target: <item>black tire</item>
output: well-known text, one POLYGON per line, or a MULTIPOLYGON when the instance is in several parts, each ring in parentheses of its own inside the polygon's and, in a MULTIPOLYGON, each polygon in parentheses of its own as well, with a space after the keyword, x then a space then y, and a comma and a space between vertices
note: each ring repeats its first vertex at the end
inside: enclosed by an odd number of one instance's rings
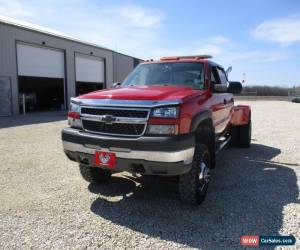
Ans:
POLYGON ((85 165, 81 165, 80 163, 79 167, 82 178, 88 182, 93 183, 101 183, 106 181, 110 179, 111 175, 111 172, 108 170, 103 169, 94 167, 90 167, 85 165))
POLYGON ((212 128, 208 126, 204 126, 200 128, 199 128, 196 133, 196 142, 201 143, 207 146, 209 150, 210 156, 210 168, 213 169, 214 169, 216 164, 215 149, 215 136, 214 132, 212 128))
POLYGON ((194 205, 198 205, 202 203, 206 196, 208 186, 210 178, 209 172, 211 164, 210 163, 210 155, 208 147, 206 145, 197 143, 195 149, 194 157, 191 170, 187 173, 179 176, 179 190, 180 198, 183 203, 194 205), (203 168, 202 162, 206 165, 206 169, 202 172, 203 168), (205 177, 201 179, 201 172, 204 173, 205 177))
POLYGON ((243 148, 249 148, 251 143, 251 138, 252 130, 251 119, 247 125, 240 126, 239 131, 239 146, 243 148))
POLYGON ((239 126, 232 126, 230 130, 230 137, 231 135, 230 146, 233 147, 238 147, 239 145, 239 135, 240 131, 239 130, 239 126))

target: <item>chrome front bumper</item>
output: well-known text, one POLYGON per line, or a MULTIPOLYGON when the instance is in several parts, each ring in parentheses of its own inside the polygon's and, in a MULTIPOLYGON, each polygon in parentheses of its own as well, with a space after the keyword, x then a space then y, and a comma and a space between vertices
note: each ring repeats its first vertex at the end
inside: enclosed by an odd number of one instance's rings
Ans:
POLYGON ((100 150, 106 152, 114 152, 117 158, 128 159, 140 160, 156 162, 163 162, 170 163, 181 162, 185 165, 192 163, 193 159, 194 151, 194 147, 177 151, 173 151, 169 152, 165 151, 152 151, 132 150, 128 148, 119 148, 115 147, 103 148, 99 146, 91 145, 85 145, 64 141, 63 142, 63 147, 65 151, 76 152, 94 155, 96 150, 100 150))
POLYGON ((96 151, 114 152, 116 156, 116 166, 110 171, 119 172, 126 171, 134 173, 140 173, 152 175, 180 175, 188 172, 191 168, 193 160, 195 144, 195 139, 193 134, 164 137, 149 137, 143 136, 136 138, 131 138, 117 137, 97 135, 73 128, 65 128, 62 132, 62 140, 65 153, 70 160, 76 161, 80 164, 91 166, 95 166, 95 161, 94 157, 96 151))

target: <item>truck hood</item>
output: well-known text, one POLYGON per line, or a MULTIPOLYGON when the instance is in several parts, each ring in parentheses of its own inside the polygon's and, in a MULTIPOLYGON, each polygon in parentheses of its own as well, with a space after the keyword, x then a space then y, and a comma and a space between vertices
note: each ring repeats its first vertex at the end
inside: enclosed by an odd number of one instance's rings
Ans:
POLYGON ((138 86, 122 87, 104 90, 97 91, 82 95, 77 98, 80 99, 105 99, 128 100, 171 100, 180 99, 182 100, 188 97, 191 97, 195 95, 203 94, 206 91, 200 90, 193 90, 192 88, 178 85, 174 86, 161 86, 155 85, 157 86, 138 86))

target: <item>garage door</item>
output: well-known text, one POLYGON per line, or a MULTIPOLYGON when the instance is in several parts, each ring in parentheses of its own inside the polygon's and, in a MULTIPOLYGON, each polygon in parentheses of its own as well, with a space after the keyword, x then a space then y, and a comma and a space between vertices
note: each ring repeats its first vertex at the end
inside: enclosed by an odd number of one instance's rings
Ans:
POLYGON ((17 44, 18 76, 30 76, 41 77, 60 78, 64 78, 64 55, 63 51, 45 48, 23 44, 17 44))
POLYGON ((19 107, 20 111, 24 109, 28 112, 43 110, 60 110, 66 108, 65 87, 65 68, 64 51, 62 50, 22 43, 17 43, 17 55, 18 77, 19 101, 19 107), (25 95, 25 101, 21 102, 20 98, 25 95), (25 107, 23 107, 23 103, 25 103, 25 107))
POLYGON ((105 76, 104 75, 104 59, 102 58, 80 54, 76 54, 75 56, 76 74, 76 81, 79 82, 104 83, 105 76))

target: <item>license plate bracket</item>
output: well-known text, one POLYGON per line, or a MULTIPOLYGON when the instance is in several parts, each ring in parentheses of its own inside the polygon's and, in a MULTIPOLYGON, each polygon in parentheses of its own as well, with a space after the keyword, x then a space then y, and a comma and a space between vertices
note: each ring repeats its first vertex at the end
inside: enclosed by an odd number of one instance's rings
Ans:
POLYGON ((114 168, 116 163, 116 154, 114 152, 96 151, 94 157, 94 161, 96 166, 104 166, 110 168, 114 168))

